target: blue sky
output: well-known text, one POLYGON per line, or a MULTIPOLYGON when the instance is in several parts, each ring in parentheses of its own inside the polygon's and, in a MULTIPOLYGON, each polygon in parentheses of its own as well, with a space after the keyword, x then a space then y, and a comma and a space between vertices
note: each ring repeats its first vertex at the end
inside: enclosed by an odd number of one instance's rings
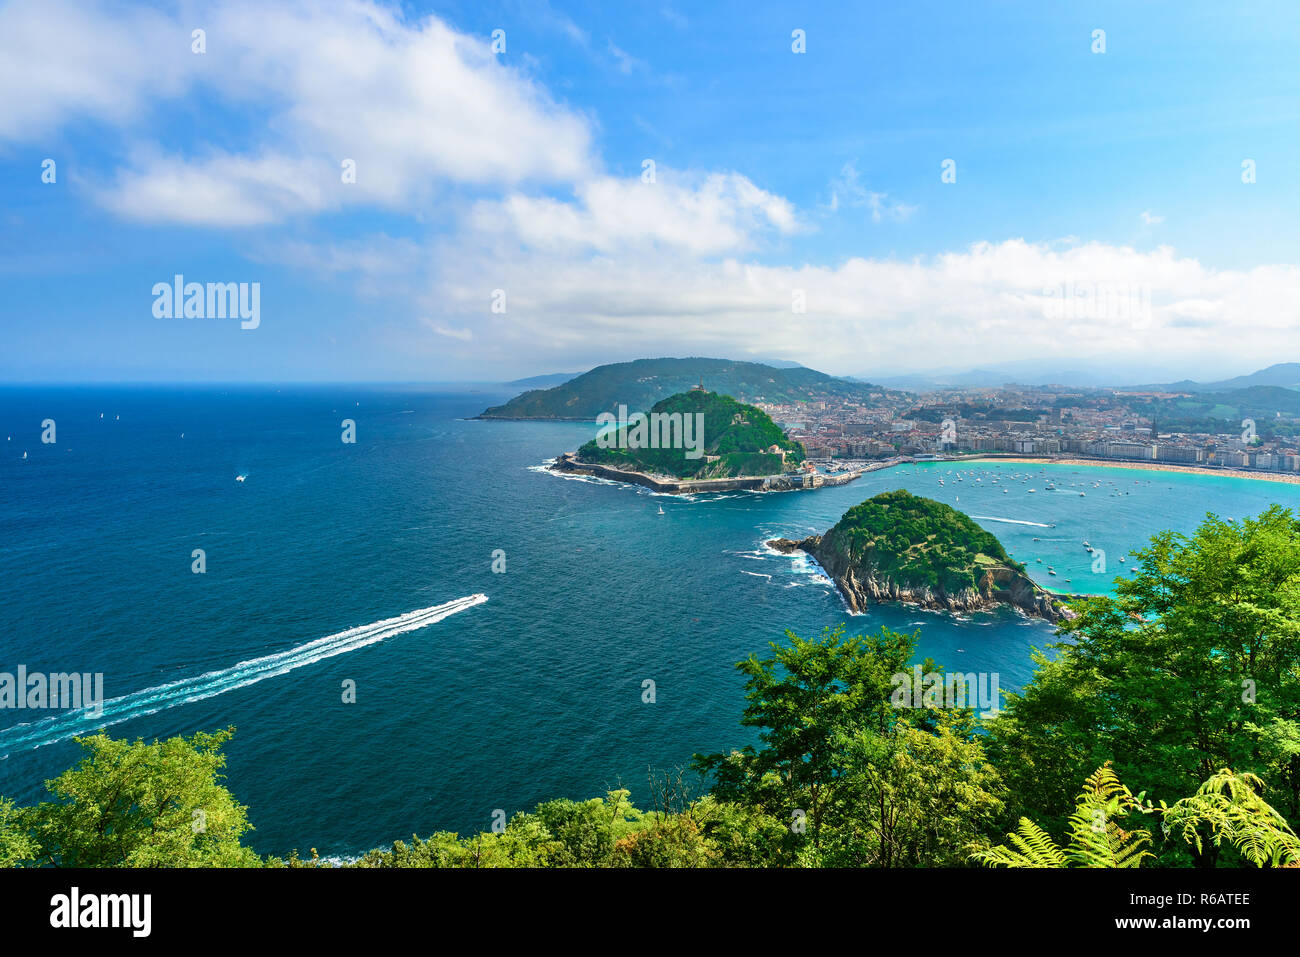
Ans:
POLYGON ((837 374, 876 374, 1041 359, 1057 367, 1084 360, 1157 375, 1219 377, 1297 358, 1299 133, 1299 19, 1289 3, 1248 3, 1244 12, 1209 3, 765 4, 372 3, 66 4, 61 1, 0 3, 0 381, 225 381, 502 379, 657 354, 788 358, 837 374), (191 281, 260 283, 260 323, 154 316, 152 287, 179 272, 191 281), (1089 305, 1061 318, 1053 299, 1076 289, 1120 293, 1138 314, 1089 305), (940 181, 943 160, 956 161, 956 183, 940 181), (339 169, 354 158, 358 181, 343 184, 339 169), (41 182, 44 159, 55 159, 56 182, 41 182), (806 53, 792 52, 793 30, 805 31, 806 53), (505 53, 490 50, 495 29, 505 30, 505 53), (205 53, 193 52, 192 30, 204 29, 205 53), (1254 160, 1255 182, 1242 182, 1243 161, 1254 160), (643 182, 644 160, 655 161, 655 182, 643 182))

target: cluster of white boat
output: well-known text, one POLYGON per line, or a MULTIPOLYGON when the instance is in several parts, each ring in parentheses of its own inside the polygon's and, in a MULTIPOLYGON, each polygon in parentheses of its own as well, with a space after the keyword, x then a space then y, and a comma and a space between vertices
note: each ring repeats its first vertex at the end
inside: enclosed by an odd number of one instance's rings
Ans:
MULTIPOLYGON (((969 475, 973 480, 973 484, 984 485, 983 478, 988 475, 990 485, 1001 485, 1000 477, 996 475, 980 474, 949 469, 945 474, 953 478, 958 483, 964 483, 969 475)), ((1047 477, 1045 472, 1041 472, 1038 476, 1045 479, 1043 491, 1064 491, 1068 488, 1080 488, 1078 495, 1086 498, 1086 492, 1079 487, 1088 485, 1087 481, 1078 483, 1070 482, 1062 485, 1047 477)), ((1010 482, 1018 481, 1022 485, 1027 485, 1033 476, 1029 473, 1014 472, 1004 477, 1010 482)), ((1131 492, 1120 489, 1115 481, 1106 480, 1107 492, 1110 497, 1127 495, 1131 492)), ((1096 552, 1087 540, 1083 540, 1082 545, 1085 551, 1091 554, 1096 552)), ((1091 483, 1092 490, 1102 489, 1103 480, 1096 480, 1091 483)), ((946 488, 945 476, 940 475, 937 484, 946 488)), ((1055 577, 1057 573, 1053 567, 1046 568, 1048 575, 1055 577)), ((1036 493, 1038 489, 1031 487, 1026 490, 1027 493, 1036 493)), ((1001 488, 1002 494, 1010 494, 1010 488, 1001 488)), ((1127 562, 1123 556, 1118 559, 1121 564, 1127 562)), ((1042 558, 1035 558, 1036 563, 1042 564, 1042 558)), ((1065 583, 1071 584, 1073 579, 1064 579, 1065 583)), ((1134 480, 1134 484, 1141 484, 1141 480, 1134 480)), ((918 474, 915 469, 911 474, 918 474)), ((958 495, 955 500, 960 502, 958 495)), ((1038 542, 1037 536, 1033 541, 1038 542)))
MULTIPOLYGON (((1078 497, 1086 497, 1087 492, 1082 489, 1087 486, 1087 482, 1071 482, 1059 484, 1047 477, 1045 472, 1038 475, 1045 480, 1043 491, 1065 491, 1069 488, 1079 488, 1078 497)), ((1132 493, 1119 488, 1115 481, 1105 481, 1107 494, 1112 497, 1127 495, 1132 493)), ((972 476, 975 484, 983 484, 983 475, 972 473, 964 473, 958 470, 955 474, 955 482, 965 482, 967 474, 972 476)), ((1026 485, 1032 477, 1029 473, 1022 474, 1017 472, 1005 477, 1010 483, 1018 480, 1021 485, 1026 485)), ((1091 489, 1100 490, 1104 487, 1101 479, 1091 482, 1091 489)), ((1001 485, 999 477, 995 475, 990 477, 990 485, 1001 485)), ((946 487, 945 476, 939 476, 938 485, 946 487)), ((1038 489, 1030 486, 1026 493, 1036 493, 1038 489)), ((1011 489, 1004 487, 1001 490, 1003 494, 1010 494, 1011 489)), ((945 475, 953 476, 955 471, 950 469, 945 475)), ((1134 484, 1141 484, 1139 480, 1134 480, 1134 484)))

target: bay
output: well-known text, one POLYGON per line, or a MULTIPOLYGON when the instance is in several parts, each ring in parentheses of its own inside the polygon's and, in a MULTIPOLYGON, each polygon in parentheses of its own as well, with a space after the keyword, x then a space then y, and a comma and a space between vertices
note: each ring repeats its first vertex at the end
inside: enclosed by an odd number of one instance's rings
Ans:
MULTIPOLYGON (((954 670, 998 672, 1003 691, 1019 688, 1031 675, 1030 649, 1055 641, 1052 626, 1004 609, 959 617, 898 606, 851 617, 830 583, 805 557, 774 554, 764 541, 825 531, 851 506, 880 491, 903 487, 975 515, 1048 588, 1105 594, 1130 563, 1118 559, 1163 528, 1189 533, 1210 512, 1241 519, 1276 503, 1300 507, 1300 486, 1213 476, 1103 468, 982 463, 904 466, 873 473, 848 486, 805 492, 677 497, 544 471, 543 462, 593 436, 595 424, 473 421, 472 416, 510 394, 407 387, 289 386, 274 388, 4 388, 0 398, 0 670, 104 672, 107 697, 130 694, 297 647, 324 636, 481 592, 489 601, 429 625, 217 695, 133 718, 109 729, 114 736, 153 738, 235 725, 226 780, 257 826, 248 841, 263 854, 315 847, 326 855, 349 855, 417 833, 488 828, 496 808, 512 814, 554 797, 586 798, 623 785, 644 802, 646 770, 686 764, 693 752, 736 748, 755 740, 739 723, 744 688, 733 664, 792 630, 807 636, 844 623, 851 631, 920 630, 920 650, 954 670), (1105 572, 1097 571, 1083 540, 1106 551, 1105 572), (57 443, 39 442, 46 417, 57 422, 57 443), (345 417, 356 421, 356 444, 341 442, 345 417), (206 574, 192 573, 193 549, 206 552, 206 574), (346 681, 356 683, 356 703, 342 701, 346 681), (655 702, 642 701, 646 681, 654 682, 655 702)), ((43 797, 42 782, 76 761, 79 748, 67 739, 0 758, 0 793, 27 804, 43 797)), ((0 710, 0 741, 32 712, 0 710)))

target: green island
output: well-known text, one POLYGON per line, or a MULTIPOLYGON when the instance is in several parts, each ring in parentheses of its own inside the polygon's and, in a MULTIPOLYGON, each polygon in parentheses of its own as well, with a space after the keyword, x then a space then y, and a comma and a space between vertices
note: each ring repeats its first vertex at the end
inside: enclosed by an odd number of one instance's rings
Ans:
POLYGON ((900 489, 875 496, 848 510, 827 533, 797 541, 776 538, 767 544, 783 552, 802 550, 813 556, 834 581, 851 609, 858 612, 874 602, 901 601, 952 611, 972 611, 996 603, 1011 604, 1032 615, 1056 621, 1072 613, 1030 579, 1023 564, 1012 559, 998 539, 965 514, 945 504, 900 489))
MULTIPOLYGON (((225 754, 234 729, 151 742, 118 740, 101 733, 79 738, 82 761, 47 783, 48 799, 26 807, 0 797, 0 867, 813 867, 1300 868, 1300 519, 1275 505, 1253 519, 1223 520, 1211 514, 1191 536, 1162 531, 1134 555, 1134 574, 1116 583, 1116 596, 1080 599, 1077 616, 1059 624, 1054 654, 1036 653, 1033 678, 997 710, 898 700, 896 681, 917 663, 919 632, 848 635, 842 626, 810 638, 791 632, 736 665, 745 682, 734 703, 753 743, 730 751, 695 755, 689 766, 650 770, 638 808, 623 787, 588 800, 551 799, 478 833, 437 832, 332 861, 315 853, 262 856, 244 843, 251 814, 224 785, 225 754)), ((881 503, 849 510, 842 536, 852 541, 927 534, 933 522, 960 528, 948 515, 893 497, 879 526, 881 503)), ((993 542, 971 533, 942 546, 954 560, 930 567, 959 580, 981 556, 1004 561, 993 542)), ((919 668, 957 682, 963 677, 926 658, 919 668)), ((899 572, 918 558, 909 546, 899 572)))
POLYGON ((594 439, 581 446, 576 456, 578 462, 604 465, 624 470, 684 478, 708 479, 774 475, 795 470, 806 460, 803 445, 788 438, 766 413, 735 398, 698 388, 664 398, 651 407, 649 414, 652 426, 656 416, 672 416, 679 426, 687 416, 704 416, 687 424, 698 447, 688 450, 681 441, 660 443, 675 447, 646 447, 645 435, 638 439, 632 426, 613 429, 601 439, 594 439))

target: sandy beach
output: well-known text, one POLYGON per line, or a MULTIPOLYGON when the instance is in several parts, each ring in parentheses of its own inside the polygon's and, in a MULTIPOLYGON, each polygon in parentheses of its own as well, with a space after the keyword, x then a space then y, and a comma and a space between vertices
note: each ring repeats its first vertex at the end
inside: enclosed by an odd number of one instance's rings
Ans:
POLYGON ((1300 485, 1300 473, 1276 473, 1233 469, 1207 468, 1167 463, 1070 458, 995 457, 971 457, 965 461, 1003 462, 1036 465, 1048 464, 1170 472, 1179 472, 1206 475, 1212 475, 1300 485))

